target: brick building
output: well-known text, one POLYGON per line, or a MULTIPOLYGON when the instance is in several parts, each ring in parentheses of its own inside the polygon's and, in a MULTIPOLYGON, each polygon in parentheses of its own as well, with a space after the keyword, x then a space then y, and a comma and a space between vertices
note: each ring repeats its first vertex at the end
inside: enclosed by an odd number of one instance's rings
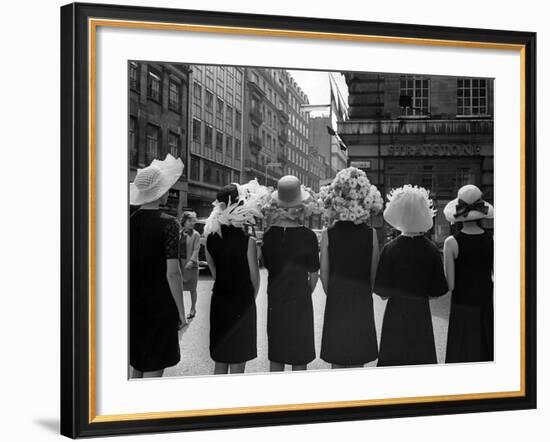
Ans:
POLYGON ((189 163, 189 187, 188 206, 197 212, 199 217, 208 216, 212 208, 211 204, 220 188, 229 183, 242 181, 241 175, 243 163, 243 123, 244 69, 239 67, 202 65, 192 65, 190 106, 192 115, 189 163))
MULTIPOLYGON (((384 195, 391 189, 408 183, 422 186, 430 190, 438 211, 432 233, 433 239, 440 244, 450 232, 450 227, 443 215, 443 209, 449 200, 456 197, 457 189, 469 182, 480 187, 488 201, 493 201, 493 80, 489 79, 366 73, 350 73, 345 75, 349 90, 349 119, 338 124, 338 132, 347 145, 350 164, 366 170, 370 180, 378 186, 384 195)), ((378 226, 383 226, 380 217, 376 222, 378 226)), ((486 227, 492 228, 490 221, 486 227)))
MULTIPOLYGON (((133 181, 137 169, 147 166, 155 158, 163 158, 170 152, 174 157, 179 158, 187 165, 189 69, 187 65, 175 63, 144 63, 130 61, 128 65, 129 89, 129 180, 133 181)), ((170 191, 170 196, 167 210, 175 214, 183 207, 187 205, 187 167, 185 167, 181 178, 170 191)))

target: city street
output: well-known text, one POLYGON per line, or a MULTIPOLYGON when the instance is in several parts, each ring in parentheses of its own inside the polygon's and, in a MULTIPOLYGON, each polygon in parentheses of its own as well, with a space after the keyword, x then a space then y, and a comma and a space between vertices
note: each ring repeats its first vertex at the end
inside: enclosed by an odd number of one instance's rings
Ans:
MULTIPOLYGON (((211 291, 213 280, 208 274, 202 274, 199 281, 198 290, 197 313, 181 338, 181 360, 176 366, 166 369, 164 376, 191 376, 212 374, 214 366, 209 354, 209 314, 211 291)), ((258 328, 257 341, 258 357, 247 363, 246 372, 249 373, 269 371, 266 325, 267 317, 267 270, 261 269, 261 287, 257 299, 258 328)), ((450 301, 450 296, 446 295, 440 298, 431 300, 430 304, 432 313, 438 363, 444 362, 450 301)), ((329 369, 330 365, 319 358, 325 302, 325 294, 319 281, 313 296, 316 353, 317 358, 308 365, 308 369, 329 369)), ((378 339, 380 339, 381 326, 386 302, 374 295, 375 319, 378 339)), ((187 313, 190 307, 190 297, 187 291, 184 296, 187 313)), ((375 366, 377 361, 373 361, 368 366, 375 366)))

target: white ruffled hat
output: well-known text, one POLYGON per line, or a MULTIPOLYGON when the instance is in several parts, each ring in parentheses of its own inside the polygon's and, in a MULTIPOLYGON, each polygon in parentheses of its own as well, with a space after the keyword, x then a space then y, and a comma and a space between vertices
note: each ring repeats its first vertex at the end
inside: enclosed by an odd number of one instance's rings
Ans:
POLYGON ((389 201, 383 215, 385 220, 396 229, 402 232, 414 233, 419 232, 425 232, 431 229, 433 225, 433 217, 435 213, 432 201, 429 197, 429 193, 425 188, 410 185, 406 185, 402 187, 392 190, 388 197, 389 201))
POLYGON ((493 218, 494 207, 482 199, 482 192, 476 185, 469 184, 460 188, 458 192, 457 198, 449 202, 444 209, 444 214, 447 220, 452 223, 468 221, 472 221, 485 218, 493 218))
POLYGON ((176 159, 168 153, 164 161, 154 159, 148 167, 138 170, 133 183, 130 184, 130 205, 143 205, 155 201, 164 195, 177 181, 182 174, 184 165, 180 158, 176 159))

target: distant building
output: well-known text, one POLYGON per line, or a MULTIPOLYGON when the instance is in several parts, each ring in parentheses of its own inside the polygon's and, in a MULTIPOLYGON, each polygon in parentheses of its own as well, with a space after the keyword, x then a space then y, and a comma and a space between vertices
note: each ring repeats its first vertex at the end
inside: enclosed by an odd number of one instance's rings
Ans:
MULTIPOLYGON (((471 183, 480 187, 488 201, 493 201, 493 79, 365 73, 350 73, 345 75, 349 90, 349 119, 338 124, 338 132, 347 145, 350 163, 365 170, 370 180, 378 186, 384 195, 392 189, 409 183, 422 186, 430 190, 437 210, 432 236, 439 245, 450 232, 450 225, 444 218, 443 209, 449 200, 455 198, 458 190, 464 184, 471 183)), ((378 226, 382 226, 382 219, 378 217, 378 226)), ((486 227, 492 228, 489 221, 486 227)))
POLYGON ((263 184, 275 187, 279 178, 284 174, 292 174, 298 177, 305 186, 315 186, 319 178, 311 175, 309 161, 309 116, 301 110, 301 106, 308 103, 308 98, 288 72, 280 69, 247 68, 245 94, 245 124, 244 129, 247 146, 245 150, 244 169, 246 180, 257 178, 263 184))
POLYGON ((319 153, 326 159, 330 167, 330 172, 329 177, 334 177, 338 171, 347 167, 347 155, 345 151, 343 151, 336 138, 330 135, 328 131, 329 127, 336 131, 336 127, 332 127, 330 116, 314 116, 310 118, 310 133, 309 142, 311 146, 317 149, 319 153))
POLYGON ((286 162, 285 149, 287 142, 288 119, 286 94, 285 89, 279 82, 280 70, 257 68, 246 68, 244 114, 244 137, 245 141, 244 158, 244 182, 256 178, 262 184, 274 187, 282 175, 283 167, 286 162))
POLYGON ((187 65, 176 63, 144 63, 130 61, 128 65, 129 85, 129 120, 128 124, 129 138, 129 180, 133 181, 138 168, 147 167, 154 158, 164 159, 167 153, 171 153, 175 158, 181 158, 185 165, 183 175, 170 191, 167 211, 176 214, 188 203, 187 168, 189 73, 189 69, 187 65))
POLYGON ((218 190, 225 185, 234 182, 240 183, 242 179, 243 153, 243 116, 244 68, 226 66, 192 65, 191 85, 191 131, 189 165, 189 185, 188 206, 197 212, 199 217, 205 217, 209 215, 218 190))

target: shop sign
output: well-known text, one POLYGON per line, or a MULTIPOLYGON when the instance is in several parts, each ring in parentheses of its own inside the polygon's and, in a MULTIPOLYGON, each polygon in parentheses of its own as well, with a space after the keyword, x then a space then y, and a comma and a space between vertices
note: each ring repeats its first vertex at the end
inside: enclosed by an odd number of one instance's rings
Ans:
POLYGON ((356 160, 350 162, 350 167, 355 167, 361 169, 370 169, 371 167, 371 162, 370 160, 366 160, 360 161, 356 160))
POLYGON ((421 145, 390 145, 388 148, 388 155, 393 156, 470 156, 479 155, 481 151, 480 146, 469 144, 425 144, 421 145))

